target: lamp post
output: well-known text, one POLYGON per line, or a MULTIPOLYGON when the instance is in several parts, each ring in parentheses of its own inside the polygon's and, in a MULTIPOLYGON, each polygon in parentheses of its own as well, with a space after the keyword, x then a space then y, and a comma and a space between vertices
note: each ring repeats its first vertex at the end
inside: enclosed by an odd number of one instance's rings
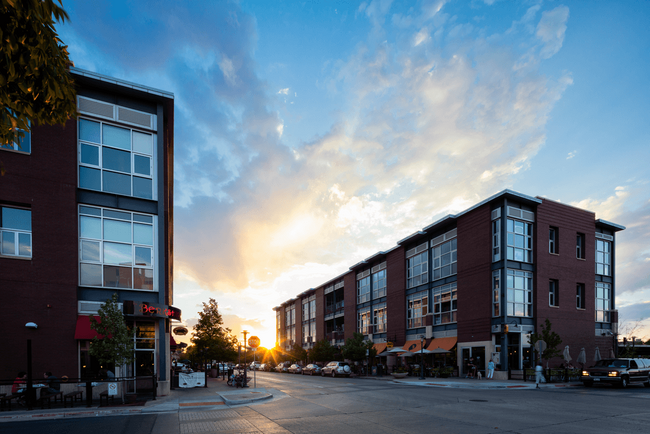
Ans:
MULTIPOLYGON (((32 344, 31 339, 27 339, 27 378, 26 397, 28 408, 28 410, 32 410, 35 399, 35 391, 33 387, 32 362, 32 344)), ((37 329, 37 324, 33 322, 29 322, 24 325, 30 329, 37 329)))
POLYGON ((424 335, 420 335, 421 343, 421 360, 420 369, 421 371, 420 376, 420 380, 424 380, 425 379, 424 374, 423 351, 424 341, 425 337, 424 335))

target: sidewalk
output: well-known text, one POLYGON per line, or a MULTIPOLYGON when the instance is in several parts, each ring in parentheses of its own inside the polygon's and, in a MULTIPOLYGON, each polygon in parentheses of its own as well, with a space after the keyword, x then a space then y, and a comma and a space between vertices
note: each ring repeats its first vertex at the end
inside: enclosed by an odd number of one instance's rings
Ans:
MULTIPOLYGON (((359 376, 354 378, 381 381, 388 381, 400 384, 407 384, 413 386, 442 387, 453 388, 488 389, 536 389, 536 382, 517 380, 494 380, 480 379, 482 380, 455 377, 443 378, 436 378, 426 377, 423 381, 418 376, 406 377, 402 379, 395 379, 389 374, 381 377, 365 376, 359 376)), ((539 388, 562 388, 567 387, 582 386, 582 382, 557 383, 540 383, 539 388)))
POLYGON ((253 389, 251 380, 249 389, 236 389, 227 385, 225 380, 208 378, 208 388, 173 389, 168 396, 158 397, 154 400, 150 400, 136 405, 115 405, 98 407, 97 403, 89 408, 82 403, 73 408, 35 409, 29 411, 22 407, 12 406, 12 411, 0 411, 0 422, 6 422, 83 417, 156 413, 173 412, 183 409, 198 408, 224 408, 230 406, 246 404, 272 398, 272 394, 261 388, 253 389))

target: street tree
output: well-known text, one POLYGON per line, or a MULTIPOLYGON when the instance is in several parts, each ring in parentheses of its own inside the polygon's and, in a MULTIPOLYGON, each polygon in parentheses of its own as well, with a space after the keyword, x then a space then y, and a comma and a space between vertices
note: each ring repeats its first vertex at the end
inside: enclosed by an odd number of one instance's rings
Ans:
POLYGON ((309 351, 309 357, 311 361, 322 362, 328 362, 334 359, 334 357, 336 350, 331 344, 328 340, 322 339, 324 340, 317 341, 314 345, 309 351))
POLYGON ((91 356, 96 357, 101 364, 120 366, 133 362, 135 356, 134 351, 133 336, 125 322, 123 314, 117 303, 118 298, 117 294, 113 294, 112 298, 105 301, 98 310, 99 322, 92 316, 90 317, 91 329, 95 330, 99 336, 94 336, 89 351, 91 356))
POLYGON ((307 359, 308 354, 306 350, 302 348, 302 346, 295 342, 290 353, 290 358, 291 356, 292 361, 297 362, 302 361, 306 361, 307 359))
POLYGON ((199 321, 194 327, 194 334, 191 340, 195 347, 196 355, 199 355, 208 360, 227 361, 234 361, 237 356, 237 349, 238 341, 236 337, 232 335, 232 330, 223 326, 223 320, 221 315, 218 310, 218 304, 215 299, 210 298, 208 303, 202 303, 203 307, 202 311, 198 313, 199 317, 199 321))
POLYGON ((69 18, 62 6, 61 0, 0 0, 0 49, 3 59, 3 66, 0 70, 0 146, 16 143, 20 146, 20 140, 30 128, 30 124, 64 124, 68 119, 76 116, 75 90, 73 81, 69 73, 69 68, 72 64, 67 51, 54 28, 55 20, 62 23, 69 18))
POLYGON ((371 341, 366 341, 361 333, 355 332, 352 337, 347 339, 341 351, 344 358, 354 361, 360 361, 364 360, 368 357, 372 357, 376 356, 376 350, 373 349, 374 343, 371 341), (368 350, 368 355, 366 354, 368 350))
POLYGON ((552 325, 549 319, 547 318, 544 324, 541 328, 541 333, 537 332, 530 335, 530 343, 534 346, 536 342, 543 340, 546 344, 546 349, 541 353, 541 358, 547 361, 562 354, 562 352, 559 347, 562 341, 559 335, 552 330, 552 325))

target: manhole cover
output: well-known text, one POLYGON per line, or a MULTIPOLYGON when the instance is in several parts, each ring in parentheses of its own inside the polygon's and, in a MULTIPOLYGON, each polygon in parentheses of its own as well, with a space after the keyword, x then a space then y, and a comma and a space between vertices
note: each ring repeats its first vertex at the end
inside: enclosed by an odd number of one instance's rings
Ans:
POLYGON ((468 401, 475 402, 488 402, 488 400, 472 399, 468 401))

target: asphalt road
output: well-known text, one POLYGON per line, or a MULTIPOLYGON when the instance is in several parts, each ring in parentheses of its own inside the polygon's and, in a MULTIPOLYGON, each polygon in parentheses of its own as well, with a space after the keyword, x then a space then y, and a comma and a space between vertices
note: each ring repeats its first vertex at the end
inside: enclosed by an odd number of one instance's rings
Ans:
POLYGON ((391 382, 354 378, 327 378, 257 372, 257 386, 273 391, 274 399, 252 405, 227 408, 211 407, 199 411, 195 408, 171 413, 11 423, 4 423, 0 428, 3 434, 22 433, 54 434, 76 432, 95 434, 168 434, 257 432, 270 433, 438 433, 596 433, 617 433, 650 432, 650 388, 635 386, 623 390, 604 386, 588 389, 583 387, 547 388, 538 390, 445 388, 395 384, 391 382))

